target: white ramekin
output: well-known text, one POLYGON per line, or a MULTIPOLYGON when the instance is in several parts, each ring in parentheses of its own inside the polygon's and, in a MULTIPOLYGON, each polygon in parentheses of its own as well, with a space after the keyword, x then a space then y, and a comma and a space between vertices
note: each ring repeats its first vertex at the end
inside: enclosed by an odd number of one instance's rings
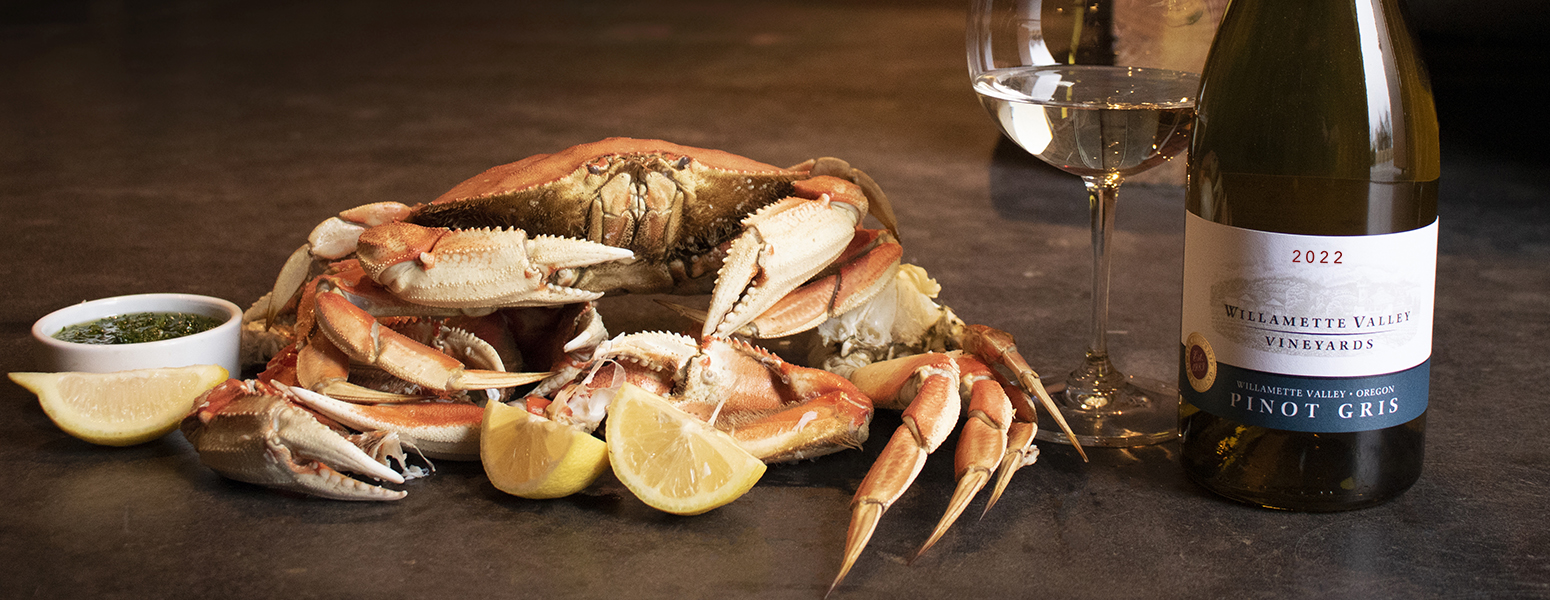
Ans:
POLYGON ((41 346, 38 356, 39 367, 47 371, 70 371, 104 373, 133 369, 185 366, 199 364, 215 364, 226 368, 231 377, 240 377, 239 352, 242 310, 233 303, 223 299, 191 294, 160 293, 119 296, 84 302, 57 310, 38 320, 32 328, 32 334, 41 346), (210 330, 174 339, 131 344, 87 344, 62 341, 51 337, 65 327, 110 316, 139 312, 175 312, 199 314, 222 320, 222 324, 210 330))

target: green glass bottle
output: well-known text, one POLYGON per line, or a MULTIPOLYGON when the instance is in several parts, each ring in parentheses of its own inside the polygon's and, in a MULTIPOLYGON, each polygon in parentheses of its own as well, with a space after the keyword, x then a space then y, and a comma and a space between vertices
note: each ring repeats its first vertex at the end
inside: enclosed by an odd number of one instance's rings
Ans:
POLYGON ((1430 362, 1437 231, 1436 196, 1440 165, 1436 113, 1426 73, 1396 0, 1231 0, 1206 62, 1189 156, 1181 360, 1181 462, 1188 476, 1208 489, 1239 501, 1273 508, 1314 511, 1346 510, 1374 505, 1398 496, 1416 481, 1422 470, 1430 362))

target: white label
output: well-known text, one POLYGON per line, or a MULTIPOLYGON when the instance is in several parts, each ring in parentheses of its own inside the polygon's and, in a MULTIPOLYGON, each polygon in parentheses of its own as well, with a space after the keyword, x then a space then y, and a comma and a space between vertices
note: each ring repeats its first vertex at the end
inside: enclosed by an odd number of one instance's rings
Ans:
POLYGON ((1407 232, 1365 236, 1313 236, 1265 232, 1224 225, 1187 213, 1181 342, 1189 349, 1192 334, 1207 341, 1212 365, 1215 361, 1262 372, 1316 377, 1355 377, 1398 372, 1425 363, 1431 352, 1438 222, 1407 232))

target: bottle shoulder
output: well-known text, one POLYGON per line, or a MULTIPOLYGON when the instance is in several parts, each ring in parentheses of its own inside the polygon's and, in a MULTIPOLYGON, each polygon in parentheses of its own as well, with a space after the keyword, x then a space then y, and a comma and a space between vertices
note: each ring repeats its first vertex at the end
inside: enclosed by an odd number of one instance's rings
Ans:
POLYGON ((1436 111, 1426 73, 1401 15, 1379 0, 1346 0, 1342 2, 1249 2, 1230 8, 1210 54, 1203 76, 1191 153, 1197 157, 1214 153, 1223 171, 1390 181, 1435 179, 1440 172, 1436 111))

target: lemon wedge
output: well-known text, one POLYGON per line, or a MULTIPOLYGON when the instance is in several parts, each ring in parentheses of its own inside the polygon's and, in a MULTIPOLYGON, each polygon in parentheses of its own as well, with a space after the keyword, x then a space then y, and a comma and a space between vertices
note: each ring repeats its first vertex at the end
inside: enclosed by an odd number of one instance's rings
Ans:
POLYGON ((609 457, 616 477, 647 505, 669 513, 684 515, 700 514, 731 502, 747 492, 767 470, 765 464, 743 449, 727 434, 672 406, 661 397, 627 383, 611 403, 606 423, 609 457))
POLYGON ((531 414, 522 408, 491 400, 486 406, 480 433, 480 458, 487 476, 496 488, 516 496, 533 499, 557 498, 576 493, 588 486, 608 468, 607 444, 591 435, 531 414))
POLYGON ((93 444, 116 446, 129 446, 157 439, 176 428, 184 417, 191 412, 199 396, 229 378, 227 370, 219 365, 195 365, 185 367, 142 369, 103 373, 62 372, 56 373, 22 372, 9 373, 10 379, 37 395, 44 411, 57 426, 70 435, 93 444))

